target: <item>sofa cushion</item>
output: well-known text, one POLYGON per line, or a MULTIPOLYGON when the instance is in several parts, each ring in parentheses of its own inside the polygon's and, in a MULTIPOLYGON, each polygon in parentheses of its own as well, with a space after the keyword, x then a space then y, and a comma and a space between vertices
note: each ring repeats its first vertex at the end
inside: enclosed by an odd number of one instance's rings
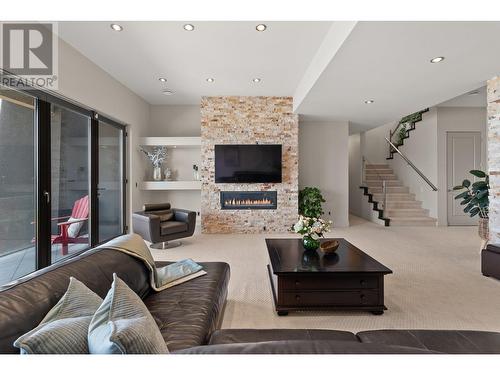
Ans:
POLYGON ((171 221, 167 221, 165 222, 161 222, 160 225, 160 233, 162 236, 169 235, 182 232, 186 232, 188 229, 188 224, 183 222, 171 221))
POLYGON ((103 300, 82 283, 71 276, 67 291, 54 307, 53 307, 37 327, 22 336, 15 341, 14 346, 21 349, 22 354, 89 354, 87 336, 89 325, 94 314, 101 304, 103 300))
POLYGON ((175 352, 174 354, 432 354, 434 352, 423 349, 400 346, 373 344, 366 344, 358 342, 323 340, 286 340, 284 341, 272 341, 252 343, 226 344, 199 346, 175 352))
POLYGON ((163 222, 172 220, 174 217, 174 212, 171 210, 163 210, 161 211, 157 211, 153 214, 159 216, 160 220, 160 222, 163 222))
POLYGON ((149 272, 142 261, 115 250, 107 249, 94 249, 74 257, 60 261, 53 265, 26 276, 9 285, 0 288, 0 353, 20 353, 12 344, 20 336, 36 327, 59 300, 67 290, 69 282, 71 276, 75 277, 102 298, 106 296, 112 281, 112 276, 114 272, 131 287, 139 296, 144 297, 149 293, 149 272))
MULTIPOLYGON (((230 272, 229 265, 221 262, 199 263, 208 274, 158 293, 152 292, 144 301, 159 327, 163 337, 170 351, 182 349, 207 343, 210 334, 220 326, 224 306, 226 298, 230 272)), ((168 262, 156 262, 159 267, 169 264, 168 262)))
POLYGON ((334 330, 304 329, 224 329, 215 331, 211 336, 209 342, 210 345, 222 344, 243 343, 288 340, 330 340, 359 342, 358 338, 351 332, 334 330))
POLYGON ((396 345, 419 348, 449 354, 473 354, 500 353, 500 333, 479 331, 439 330, 377 330, 373 331, 366 331, 357 333, 358 338, 365 343, 370 343, 396 345))
POLYGON ((88 329, 88 345, 90 354, 166 354, 168 350, 156 323, 141 299, 114 273, 112 286, 104 300, 95 313, 88 329))

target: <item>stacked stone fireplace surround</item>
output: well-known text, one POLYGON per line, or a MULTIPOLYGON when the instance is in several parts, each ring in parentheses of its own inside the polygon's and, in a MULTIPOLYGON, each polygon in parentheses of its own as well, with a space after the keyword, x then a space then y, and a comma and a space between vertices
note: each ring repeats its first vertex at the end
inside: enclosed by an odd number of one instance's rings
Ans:
POLYGON ((280 233, 287 232, 297 218, 298 200, 298 117, 293 112, 293 101, 291 97, 232 97, 203 97, 201 103, 201 177, 202 181, 201 202, 201 224, 203 233, 254 233, 271 232, 280 233), (218 144, 282 144, 282 183, 215 183, 214 146, 218 144), (276 209, 221 209, 220 191, 277 191, 276 209))

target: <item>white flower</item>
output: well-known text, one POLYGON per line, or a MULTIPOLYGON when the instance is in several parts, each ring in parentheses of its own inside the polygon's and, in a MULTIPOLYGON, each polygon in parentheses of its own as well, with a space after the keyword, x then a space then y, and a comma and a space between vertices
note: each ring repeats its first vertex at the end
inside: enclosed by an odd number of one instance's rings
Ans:
POLYGON ((301 231, 304 227, 304 224, 302 220, 299 220, 294 226, 294 231, 297 232, 301 231))

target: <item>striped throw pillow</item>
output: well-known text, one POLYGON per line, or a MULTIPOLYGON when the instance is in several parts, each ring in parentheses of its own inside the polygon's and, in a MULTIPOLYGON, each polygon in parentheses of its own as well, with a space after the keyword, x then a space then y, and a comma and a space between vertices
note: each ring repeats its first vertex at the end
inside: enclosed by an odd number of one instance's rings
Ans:
POLYGON ((88 328, 94 313, 98 308, 103 300, 100 297, 75 278, 71 277, 67 291, 54 307, 52 308, 37 327, 20 337, 14 342, 14 346, 20 349, 22 354, 84 354, 89 353, 87 336, 88 328))
POLYGON ((113 273, 113 284, 107 295, 95 313, 90 324, 88 336, 89 350, 91 354, 163 354, 168 353, 168 348, 154 319, 140 297, 113 273))

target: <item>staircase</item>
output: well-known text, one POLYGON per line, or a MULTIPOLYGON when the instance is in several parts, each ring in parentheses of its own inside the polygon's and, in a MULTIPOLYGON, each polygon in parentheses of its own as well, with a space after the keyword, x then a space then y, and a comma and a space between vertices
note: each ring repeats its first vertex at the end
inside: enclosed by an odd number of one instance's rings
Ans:
POLYGON ((436 219, 429 217, 429 211, 422 207, 422 202, 415 200, 415 195, 409 192, 409 188, 404 186, 387 164, 365 164, 365 185, 360 187, 364 190, 364 195, 368 196, 369 202, 373 204, 373 210, 378 212, 379 219, 384 220, 386 226, 436 226, 436 219), (384 208, 384 202, 383 181, 386 181, 386 205, 384 208))

